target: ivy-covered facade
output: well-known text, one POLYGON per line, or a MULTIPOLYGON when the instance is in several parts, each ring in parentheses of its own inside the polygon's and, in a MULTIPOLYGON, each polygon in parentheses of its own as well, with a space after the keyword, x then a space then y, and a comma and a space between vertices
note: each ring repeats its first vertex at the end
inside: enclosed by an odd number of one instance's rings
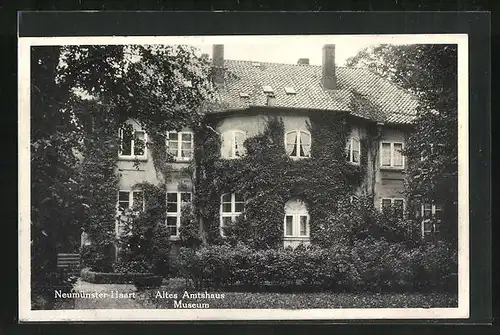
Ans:
POLYGON ((222 110, 206 115, 201 123, 166 133, 166 141, 151 138, 130 120, 136 136, 124 138, 123 132, 117 134, 122 143, 117 162, 118 182, 117 209, 143 206, 148 201, 137 185, 145 183, 157 185, 165 190, 166 213, 162 223, 166 225, 173 245, 179 245, 188 239, 194 243, 217 244, 226 241, 243 241, 257 248, 295 247, 301 243, 327 245, 324 232, 339 202, 353 201, 360 196, 369 197, 376 208, 393 207, 400 208, 402 213, 407 210, 407 200, 404 196, 404 170, 407 163, 403 154, 405 140, 411 130, 410 124, 415 116, 416 101, 407 93, 366 70, 335 67, 335 46, 327 45, 323 48, 323 66, 308 65, 302 58, 299 64, 276 64, 223 60, 223 46, 215 46, 213 55, 214 81, 217 86, 222 110), (144 147, 136 143, 147 142, 144 147))

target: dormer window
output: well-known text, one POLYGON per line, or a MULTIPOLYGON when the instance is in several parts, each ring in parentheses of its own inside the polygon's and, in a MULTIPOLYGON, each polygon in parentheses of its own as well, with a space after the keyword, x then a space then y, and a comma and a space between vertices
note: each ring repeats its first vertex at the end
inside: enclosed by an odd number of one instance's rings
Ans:
POLYGON ((242 93, 239 93, 240 98, 248 98, 250 97, 248 93, 240 92, 242 93))
POLYGON ((292 158, 305 158, 310 157, 311 143, 311 136, 309 132, 302 130, 298 130, 294 131, 290 131, 285 134, 285 141, 287 154, 292 158))
POLYGON ((284 89, 287 95, 295 95, 297 93, 295 89, 292 87, 287 86, 285 87, 284 88, 284 89))
POLYGON ((267 94, 273 94, 274 92, 273 88, 271 86, 267 85, 266 85, 261 88, 263 88, 263 92, 267 94))

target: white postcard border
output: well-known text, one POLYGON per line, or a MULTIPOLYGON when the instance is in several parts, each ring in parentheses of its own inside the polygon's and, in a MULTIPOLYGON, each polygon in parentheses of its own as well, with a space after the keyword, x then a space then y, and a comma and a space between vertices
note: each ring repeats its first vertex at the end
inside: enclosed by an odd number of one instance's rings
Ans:
POLYGON ((412 319, 449 319, 468 318, 470 306, 469 277, 469 200, 468 93, 468 34, 401 34, 399 35, 315 35, 221 36, 123 36, 101 37, 20 37, 18 41, 18 149, 19 219, 18 223, 19 243, 19 321, 24 322, 93 321, 178 321, 223 320, 320 320, 412 319), (31 310, 30 281, 31 275, 30 262, 30 191, 31 187, 30 174, 30 46, 45 45, 133 44, 200 44, 277 43, 285 38, 305 39, 330 43, 351 40, 366 40, 373 44, 389 43, 398 44, 458 44, 458 149, 459 155, 458 166, 459 218, 458 259, 459 277, 458 308, 374 308, 352 309, 211 309, 206 310, 138 309, 76 310, 31 310))

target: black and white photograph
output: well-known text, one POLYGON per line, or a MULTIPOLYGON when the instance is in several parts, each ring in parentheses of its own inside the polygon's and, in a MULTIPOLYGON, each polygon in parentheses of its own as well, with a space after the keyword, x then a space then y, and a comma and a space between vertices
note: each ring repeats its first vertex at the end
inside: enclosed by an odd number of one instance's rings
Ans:
POLYGON ((467 34, 431 35, 340 35, 132 37, 100 37, 19 38, 19 160, 26 162, 20 171, 20 247, 20 319, 40 321, 307 319, 412 319, 467 318, 469 311, 468 129, 467 34))

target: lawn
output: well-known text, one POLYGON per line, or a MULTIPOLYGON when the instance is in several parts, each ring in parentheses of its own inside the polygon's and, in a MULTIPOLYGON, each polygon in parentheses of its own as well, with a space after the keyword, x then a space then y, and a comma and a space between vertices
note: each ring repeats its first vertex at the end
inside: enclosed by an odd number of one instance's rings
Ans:
POLYGON ((148 303, 152 303, 156 308, 165 309, 174 309, 174 301, 190 304, 209 304, 199 308, 211 308, 222 309, 226 308, 249 309, 283 308, 288 309, 340 308, 428 308, 457 307, 458 299, 456 294, 446 293, 343 293, 330 292, 310 293, 266 293, 228 292, 220 292, 208 291, 209 294, 224 294, 224 298, 214 298, 183 298, 184 293, 195 294, 204 294, 205 290, 188 289, 182 279, 171 279, 159 289, 149 289, 141 292, 140 299, 145 299, 148 303))

